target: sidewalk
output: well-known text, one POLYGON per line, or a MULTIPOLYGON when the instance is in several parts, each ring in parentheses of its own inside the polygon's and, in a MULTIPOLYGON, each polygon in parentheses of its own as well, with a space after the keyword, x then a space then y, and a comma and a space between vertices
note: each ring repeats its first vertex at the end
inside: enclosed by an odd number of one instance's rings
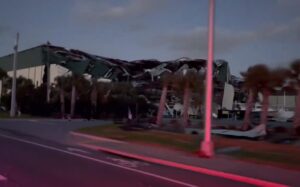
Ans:
POLYGON ((177 151, 171 150, 153 146, 148 146, 131 143, 117 141, 105 138, 101 138, 89 135, 85 136, 84 134, 71 132, 72 139, 78 144, 85 147, 118 155, 146 161, 149 162, 178 168, 206 174, 225 178, 260 186, 276 186, 276 183, 292 186, 300 186, 300 172, 268 166, 250 163, 234 160, 225 156, 219 155, 209 159, 197 157, 199 156, 177 151), (274 182, 269 184, 267 181, 274 182))

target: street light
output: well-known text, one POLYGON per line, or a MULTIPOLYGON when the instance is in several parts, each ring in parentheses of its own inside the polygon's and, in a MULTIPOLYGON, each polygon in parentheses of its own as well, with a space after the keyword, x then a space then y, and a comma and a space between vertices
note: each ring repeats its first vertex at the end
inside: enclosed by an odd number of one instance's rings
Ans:
POLYGON ((201 156, 208 157, 212 157, 214 153, 213 143, 211 140, 211 125, 212 107, 213 85, 213 67, 214 45, 214 16, 215 0, 209 0, 209 17, 208 38, 208 57, 207 62, 206 83, 206 89, 205 110, 205 130, 204 139, 201 143, 201 146, 199 154, 201 156))

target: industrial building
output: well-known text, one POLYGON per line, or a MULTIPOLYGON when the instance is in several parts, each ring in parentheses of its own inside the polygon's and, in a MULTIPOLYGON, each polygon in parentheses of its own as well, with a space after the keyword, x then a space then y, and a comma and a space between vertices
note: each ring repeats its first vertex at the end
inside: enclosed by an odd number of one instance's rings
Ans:
MULTIPOLYGON (((159 80, 165 72, 169 72, 173 73, 182 72, 189 70, 204 74, 206 70, 206 60, 202 59, 195 59, 183 58, 167 61, 159 61, 154 59, 129 61, 105 57, 87 53, 76 49, 67 49, 63 47, 48 44, 44 44, 22 51, 18 52, 17 72, 17 76, 22 76, 30 79, 34 82, 35 86, 39 86, 46 79, 48 84, 52 84, 57 76, 73 73, 84 75, 88 78, 93 78, 98 80, 117 81, 130 81, 137 89, 140 88, 144 92, 159 80)), ((233 107, 234 88, 231 84, 233 83, 230 71, 229 63, 223 60, 216 60, 214 63, 214 90, 215 102, 218 107, 215 108, 231 110, 233 107), (231 93, 224 93, 226 87, 231 93), (225 99, 224 100, 224 95, 229 98, 225 99)), ((0 68, 8 72, 9 75, 12 75, 12 69, 13 55, 11 54, 0 58, 0 68)))

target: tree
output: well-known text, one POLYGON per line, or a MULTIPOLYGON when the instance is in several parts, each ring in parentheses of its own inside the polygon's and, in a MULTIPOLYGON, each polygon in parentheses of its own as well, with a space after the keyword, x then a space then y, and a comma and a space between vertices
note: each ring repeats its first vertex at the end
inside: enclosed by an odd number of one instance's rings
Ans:
POLYGON ((16 83, 17 81, 16 99, 18 108, 24 113, 30 113, 31 111, 32 105, 31 105, 34 98, 33 97, 34 89, 34 85, 31 79, 23 78, 25 77, 20 76, 19 78, 18 76, 16 83))
POLYGON ((88 92, 89 92, 90 84, 90 82, 89 81, 85 79, 83 75, 80 75, 73 73, 71 77, 71 86, 72 84, 71 93, 71 100, 70 113, 70 117, 74 117, 75 112, 76 102, 77 98, 78 98, 82 95, 88 92))
POLYGON ((263 94, 263 100, 262 107, 260 124, 262 124, 266 125, 267 123, 268 112, 269 102, 269 97, 271 93, 275 91, 274 89, 279 87, 283 87, 288 75, 288 70, 287 70, 283 68, 276 68, 278 69, 269 70, 269 71, 266 69, 261 72, 265 71, 265 74, 262 74, 263 77, 260 78, 261 81, 259 82, 262 84, 259 84, 260 88, 258 89, 261 89, 263 94))
POLYGON ((260 124, 263 124, 266 128, 268 113, 269 101, 269 97, 272 92, 277 87, 282 87, 287 75, 287 70, 283 69, 284 68, 279 68, 272 70, 269 69, 266 65, 260 64, 249 68, 247 72, 243 74, 245 78, 245 84, 244 86, 250 91, 248 98, 247 105, 247 110, 245 116, 243 129, 247 129, 249 127, 250 121, 250 115, 253 105, 253 93, 250 92, 255 92, 261 92, 263 96, 262 107, 260 118, 260 124))
POLYGON ((76 82, 77 82, 75 77, 73 77, 72 84, 71 99, 70 113, 70 117, 72 118, 74 117, 76 102, 76 82))
MULTIPOLYGON (((18 109, 23 113, 28 113, 33 114, 37 110, 41 111, 41 113, 46 109, 47 109, 40 100, 41 98, 39 94, 37 97, 37 90, 34 85, 31 79, 28 79, 24 77, 20 76, 16 79, 16 85, 17 83, 16 90, 16 98, 18 109), (36 106, 38 102, 39 106, 36 106)), ((12 82, 10 78, 6 77, 3 82, 4 92, 2 100, 3 104, 6 108, 10 108, 11 97, 11 93, 6 91, 11 89, 11 86, 12 82)))
POLYGON ((168 87, 172 79, 172 75, 169 73, 165 73, 167 74, 164 74, 161 80, 162 80, 162 91, 160 99, 159 108, 157 114, 156 120, 156 124, 159 126, 161 126, 162 122, 162 119, 165 107, 166 100, 168 89, 168 87))
POLYGON ((290 75, 291 83, 294 89, 297 90, 296 106, 295 110, 294 119, 294 127, 295 129, 299 127, 300 127, 300 59, 298 59, 291 63, 290 68, 290 75))
POLYGON ((271 72, 267 66, 262 64, 259 64, 252 67, 252 74, 251 78, 254 84, 257 91, 261 92, 263 96, 262 107, 261 113, 260 116, 260 124, 262 124, 266 127, 268 111, 269 99, 270 92, 272 87, 271 81, 272 77, 271 72))
POLYGON ((67 77, 63 76, 59 76, 55 78, 56 86, 58 88, 59 92, 60 107, 61 117, 64 118, 65 114, 65 92, 67 84, 68 80, 67 82, 67 77))
POLYGON ((4 79, 2 78, 7 78, 8 77, 7 72, 0 68, 0 80, 4 79))
POLYGON ((136 108, 136 104, 138 96, 136 91, 135 89, 130 83, 126 82, 116 82, 112 84, 110 90, 112 91, 109 91, 104 95, 109 94, 103 98, 108 97, 107 100, 106 106, 107 111, 115 117, 123 117, 127 116, 129 107, 133 113, 137 118, 137 113, 132 109, 136 108))
POLYGON ((242 129, 244 130, 248 130, 250 126, 251 122, 251 114, 254 103, 254 99, 257 93, 257 87, 256 83, 257 79, 257 74, 256 67, 249 67, 247 71, 245 72, 241 72, 242 77, 243 75, 244 81, 243 87, 248 93, 247 101, 246 105, 246 109, 243 124, 242 129))
POLYGON ((175 82, 174 87, 179 91, 184 90, 183 101, 183 127, 187 127, 188 126, 189 114, 190 103, 191 97, 191 93, 197 88, 199 88, 199 85, 202 85, 202 82, 199 74, 198 73, 191 70, 187 70, 187 72, 182 74, 177 75, 177 78, 172 80, 176 81, 175 82))
MULTIPOLYGON (((87 111, 88 113, 92 113, 91 114, 94 118, 97 110, 98 96, 98 87, 97 80, 93 78, 92 79, 92 84, 91 97, 90 95, 91 99, 91 111, 87 111)), ((87 114, 88 116, 90 115, 88 114, 87 114)))
MULTIPOLYGON (((3 88, 5 83, 2 82, 6 82, 5 81, 8 77, 7 72, 0 68, 0 78, 1 86, 2 86, 0 90, 1 90, 0 95, 0 99, 1 99, 2 93, 3 88)), ((1 104, 1 100, 0 101, 1 104)))
MULTIPOLYGON (((55 105, 53 105, 53 102, 49 103, 47 101, 47 85, 43 83, 41 85, 33 89, 31 96, 32 98, 30 102, 30 114, 34 115, 43 116, 50 116, 53 111, 55 105), (35 107, 32 107, 33 106, 35 107)), ((52 95, 55 94, 54 89, 51 93, 52 95)), ((56 98, 54 97, 52 97, 52 100, 56 98)), ((29 98, 28 99, 29 101, 29 98)))

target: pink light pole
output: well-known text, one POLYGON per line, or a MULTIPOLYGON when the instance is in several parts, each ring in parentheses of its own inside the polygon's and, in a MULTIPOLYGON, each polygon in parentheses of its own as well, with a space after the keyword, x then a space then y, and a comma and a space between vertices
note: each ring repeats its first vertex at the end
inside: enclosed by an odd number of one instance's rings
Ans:
POLYGON ((207 61, 206 82, 206 90, 205 111, 205 130, 204 139, 201 143, 201 148, 199 154, 201 156, 208 157, 212 157, 214 154, 214 150, 213 143, 211 140, 211 124, 212 108, 213 86, 213 67, 214 45, 214 16, 215 0, 210 0, 209 3, 209 18, 208 39, 208 57, 207 61))

